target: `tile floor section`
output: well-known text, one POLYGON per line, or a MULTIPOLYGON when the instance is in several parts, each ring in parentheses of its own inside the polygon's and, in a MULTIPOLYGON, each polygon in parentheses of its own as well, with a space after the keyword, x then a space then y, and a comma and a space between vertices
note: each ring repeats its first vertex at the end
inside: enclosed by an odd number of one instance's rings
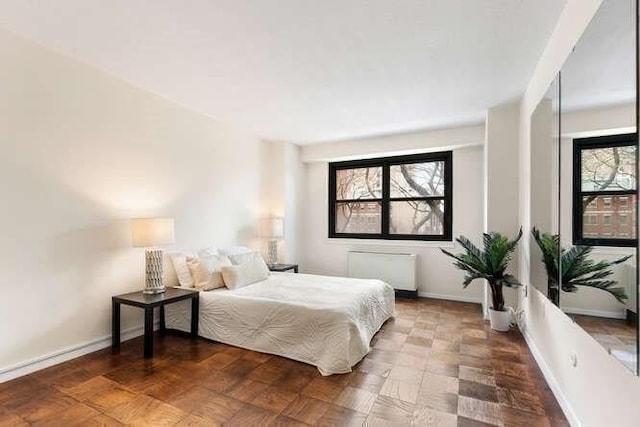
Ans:
POLYGON ((397 301, 397 316, 385 324, 372 341, 373 349, 349 374, 322 377, 314 367, 280 357, 254 352, 204 340, 195 340, 172 334, 156 337, 155 357, 151 360, 142 360, 142 339, 125 342, 119 355, 112 355, 110 350, 103 350, 0 385, 0 425, 91 426, 144 425, 206 426, 225 425, 246 426, 285 425, 352 426, 366 425, 465 426, 566 426, 567 422, 519 333, 495 333, 483 322, 478 305, 426 299, 397 301))

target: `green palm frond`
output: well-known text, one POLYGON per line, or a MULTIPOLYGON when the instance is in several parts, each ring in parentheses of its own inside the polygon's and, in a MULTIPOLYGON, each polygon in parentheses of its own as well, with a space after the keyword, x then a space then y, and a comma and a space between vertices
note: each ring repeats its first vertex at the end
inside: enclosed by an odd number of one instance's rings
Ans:
POLYGON ((557 281, 559 277, 558 267, 559 263, 560 242, 559 235, 541 234, 539 230, 534 227, 532 233, 535 241, 543 254, 543 264, 548 277, 553 278, 557 281))
POLYGON ((589 264, 593 263, 587 258, 592 249, 590 246, 573 246, 561 254, 561 277, 563 278, 563 282, 570 278, 578 275, 582 271, 587 271, 591 268, 589 264))
POLYGON ((577 292, 580 286, 590 287, 602 290, 610 294, 618 301, 624 303, 628 298, 623 287, 616 287, 618 281, 607 279, 613 274, 612 267, 628 260, 632 255, 625 256, 614 260, 595 262, 589 258, 594 247, 588 246, 574 246, 569 249, 561 249, 559 235, 541 234, 539 230, 534 227, 532 233, 536 242, 542 253, 544 266, 548 276, 556 282, 559 276, 561 280, 561 289, 566 292, 577 292))
POLYGON ((454 254, 442 248, 441 249, 442 252, 450 257, 454 258, 457 261, 453 264, 459 268, 472 274, 473 275, 484 276, 484 265, 478 261, 475 257, 471 257, 464 253, 462 254, 454 254))
POLYGON ((523 228, 520 228, 514 240, 509 243, 509 248, 510 252, 513 252, 515 249, 523 234, 522 229, 523 228))
POLYGON ((509 274, 505 274, 502 280, 502 284, 505 286, 510 287, 517 287, 521 285, 519 281, 513 276, 509 274))
POLYGON ((464 236, 459 236, 456 240, 466 251, 465 255, 469 258, 473 258, 473 263, 479 267, 477 268, 483 269, 485 260, 483 252, 468 239, 464 236))
POLYGON ((613 296, 616 300, 624 304, 628 298, 626 294, 625 289, 621 287, 616 287, 618 281, 610 280, 607 281, 576 281, 569 284, 562 284, 562 290, 566 292, 576 292, 579 290, 579 286, 585 286, 602 290, 608 293, 613 296))
POLYGON ((492 232, 491 246, 486 249, 488 257, 487 256, 487 261, 494 272, 499 272, 504 270, 510 259, 509 242, 507 238, 492 232))
POLYGON ((522 235, 522 230, 520 229, 515 239, 511 240, 499 233, 483 233, 483 241, 482 250, 464 236, 460 236, 455 240, 465 252, 454 254, 442 248, 441 251, 446 255, 454 259, 454 266, 466 273, 463 283, 465 289, 474 279, 486 279, 492 286, 493 308, 500 311, 504 305, 501 288, 503 286, 511 287, 522 286, 513 275, 504 274, 522 235))

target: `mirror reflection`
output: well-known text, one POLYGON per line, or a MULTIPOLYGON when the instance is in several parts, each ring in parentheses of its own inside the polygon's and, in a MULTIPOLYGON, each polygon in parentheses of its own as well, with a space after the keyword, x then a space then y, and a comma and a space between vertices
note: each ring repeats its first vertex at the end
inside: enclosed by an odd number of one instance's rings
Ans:
POLYGON ((557 306, 559 302, 558 255, 559 250, 558 229, 558 206, 559 192, 558 171, 559 139, 560 134, 559 121, 559 79, 556 78, 536 108, 531 119, 531 150, 532 162, 535 166, 531 172, 531 222, 533 226, 530 253, 530 260, 531 284, 548 297, 557 306))
POLYGON ((637 373, 638 358, 637 321, 637 171, 636 91, 635 0, 604 0, 598 12, 583 35, 561 72, 560 207, 560 307, 580 326, 627 368, 637 373))

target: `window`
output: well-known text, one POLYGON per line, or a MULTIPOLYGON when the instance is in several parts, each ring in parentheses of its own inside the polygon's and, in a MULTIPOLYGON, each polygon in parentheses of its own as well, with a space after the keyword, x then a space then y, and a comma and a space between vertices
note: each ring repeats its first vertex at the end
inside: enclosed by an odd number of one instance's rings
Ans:
POLYGON ((628 198, 626 197, 618 197, 618 208, 622 210, 626 210, 628 207, 628 198))
POLYGON ((597 201, 595 200, 593 200, 588 203, 587 202, 586 210, 590 211, 594 211, 597 210, 597 201))
POLYGON ((636 191, 637 187, 636 169, 637 165, 637 134, 574 139, 573 204, 573 244, 578 245, 611 246, 636 246, 636 222, 628 217, 635 218, 637 201, 636 191), (603 221, 597 221, 598 216, 603 221))
POLYGON ((444 152, 333 163, 329 164, 329 238, 364 238, 403 240, 452 240, 452 151, 444 152))
POLYGON ((628 223, 628 215, 626 214, 619 214, 619 218, 618 216, 619 221, 619 225, 624 226, 626 226, 628 223))

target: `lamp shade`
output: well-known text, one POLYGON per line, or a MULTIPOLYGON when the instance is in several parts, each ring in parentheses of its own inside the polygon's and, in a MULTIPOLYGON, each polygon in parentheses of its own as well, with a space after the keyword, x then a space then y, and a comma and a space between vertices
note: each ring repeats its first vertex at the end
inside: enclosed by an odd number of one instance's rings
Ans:
POLYGON ((284 222, 283 218, 279 217, 269 217, 261 220, 260 227, 260 234, 262 237, 275 238, 280 238, 284 237, 284 222))
POLYGON ((172 244, 174 243, 174 218, 137 218, 131 220, 133 247, 148 247, 172 244))

